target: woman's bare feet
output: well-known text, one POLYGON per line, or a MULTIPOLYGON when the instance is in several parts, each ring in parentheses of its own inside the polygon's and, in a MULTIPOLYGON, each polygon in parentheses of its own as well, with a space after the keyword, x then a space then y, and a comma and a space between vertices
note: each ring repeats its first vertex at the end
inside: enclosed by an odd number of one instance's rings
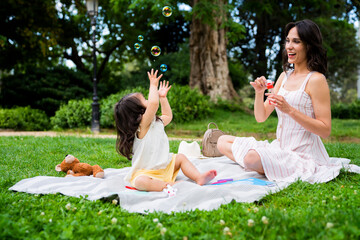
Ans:
POLYGON ((205 184, 211 180, 216 177, 217 174, 216 170, 211 170, 205 173, 203 173, 197 178, 196 183, 200 185, 204 185, 205 184))

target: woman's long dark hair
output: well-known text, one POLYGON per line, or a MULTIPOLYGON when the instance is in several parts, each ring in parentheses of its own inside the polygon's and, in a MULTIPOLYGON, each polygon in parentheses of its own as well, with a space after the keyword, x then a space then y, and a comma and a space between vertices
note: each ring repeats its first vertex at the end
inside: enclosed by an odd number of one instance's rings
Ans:
POLYGON ((135 135, 139 127, 142 117, 145 112, 146 108, 145 107, 136 96, 136 94, 142 94, 140 93, 133 93, 125 96, 115 105, 114 112, 116 127, 117 134, 116 147, 117 152, 124 156, 130 161, 132 157, 132 149, 134 141, 135 135))
MULTIPOLYGON (((327 71, 327 60, 326 51, 322 45, 322 35, 320 30, 317 24, 310 20, 306 19, 300 21, 288 23, 285 28, 285 37, 287 37, 290 30, 294 27, 296 27, 300 38, 304 43, 306 48, 307 64, 307 68, 311 71, 316 71, 321 73, 325 75, 327 71)), ((287 53, 285 47, 283 53, 283 70, 287 71, 292 68, 288 62, 288 58, 287 53)))

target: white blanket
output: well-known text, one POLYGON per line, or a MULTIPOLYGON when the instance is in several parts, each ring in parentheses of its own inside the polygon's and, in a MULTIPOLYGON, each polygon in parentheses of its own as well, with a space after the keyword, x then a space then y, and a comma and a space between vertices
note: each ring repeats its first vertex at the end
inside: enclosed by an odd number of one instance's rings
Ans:
MULTIPOLYGON (((279 182, 268 185, 267 178, 254 172, 247 172, 236 163, 225 157, 217 157, 219 158, 197 159, 190 159, 199 170, 201 172, 213 169, 217 170, 218 174, 216 178, 207 185, 200 186, 191 181, 180 172, 177 179, 182 181, 174 185, 177 190, 175 197, 169 197, 167 193, 163 192, 148 192, 133 190, 126 188, 129 184, 122 180, 130 168, 115 169, 111 168, 105 169, 105 179, 99 179, 91 176, 81 177, 61 177, 39 176, 22 180, 14 185, 8 190, 38 194, 60 193, 69 196, 79 197, 82 196, 90 200, 102 199, 107 200, 117 199, 121 207, 130 212, 145 213, 159 211, 167 213, 185 211, 198 209, 201 210, 212 210, 218 208, 221 204, 226 204, 234 200, 237 202, 253 202, 259 200, 268 194, 277 192, 291 184, 288 182, 279 182), (233 179, 233 181, 217 184, 210 184, 218 181, 220 179, 233 179), (250 178, 260 179, 260 181, 254 181, 250 178)), ((355 165, 350 165, 348 159, 332 158, 332 162, 342 165, 349 171, 360 173, 360 168, 355 165)), ((339 170, 333 173, 334 178, 339 174, 339 170)))

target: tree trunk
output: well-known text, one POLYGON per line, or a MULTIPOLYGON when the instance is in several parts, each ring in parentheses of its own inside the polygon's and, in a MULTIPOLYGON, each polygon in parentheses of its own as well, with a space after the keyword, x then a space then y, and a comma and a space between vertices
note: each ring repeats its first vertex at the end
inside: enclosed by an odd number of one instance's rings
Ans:
MULTIPOLYGON (((214 18, 215 28, 213 28, 207 24, 203 23, 194 13, 192 20, 190 31, 190 61, 191 65, 190 76, 190 87, 194 88, 195 87, 199 88, 202 93, 206 95, 209 95, 212 100, 216 101, 218 97, 228 100, 232 99, 238 95, 234 89, 229 73, 226 48, 226 32, 225 28, 221 26, 223 22, 222 17, 218 15, 214 18)), ((225 0, 219 0, 218 3, 223 10, 222 6, 228 2, 225 0)), ((193 0, 193 7, 194 5, 203 0, 193 0)), ((226 16, 225 12, 219 15, 226 16)))

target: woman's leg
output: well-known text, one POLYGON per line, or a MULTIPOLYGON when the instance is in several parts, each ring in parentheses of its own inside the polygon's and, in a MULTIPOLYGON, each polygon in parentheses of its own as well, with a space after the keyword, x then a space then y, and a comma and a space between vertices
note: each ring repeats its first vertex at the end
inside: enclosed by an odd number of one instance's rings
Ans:
POLYGON ((244 164, 246 169, 249 170, 258 172, 260 174, 264 174, 264 170, 262 164, 260 156, 255 150, 251 149, 250 149, 244 158, 244 164))
POLYGON ((204 173, 200 173, 196 168, 188 159, 184 154, 177 154, 176 156, 175 163, 175 167, 174 171, 176 171, 180 168, 184 174, 186 176, 196 182, 197 184, 202 185, 206 184, 208 182, 214 178, 217 174, 216 170, 211 170, 204 173))
MULTIPOLYGON (((247 153, 244 158, 244 164, 246 169, 248 170, 255 171, 261 174, 264 174, 264 170, 262 164, 260 156, 256 151, 251 149, 247 153)), ((232 150, 232 144, 233 144, 236 137, 228 135, 224 135, 220 136, 217 143, 217 147, 220 152, 229 158, 234 161, 236 161, 233 155, 232 150)))
POLYGON ((232 160, 235 161, 235 159, 232 152, 232 145, 236 137, 234 136, 227 135, 223 135, 221 136, 220 136, 217 142, 217 147, 220 152, 232 160))
POLYGON ((161 191, 165 188, 167 184, 173 185, 175 183, 168 183, 160 180, 154 179, 145 175, 141 175, 136 178, 134 184, 136 186, 133 186, 139 190, 146 191, 161 191))

